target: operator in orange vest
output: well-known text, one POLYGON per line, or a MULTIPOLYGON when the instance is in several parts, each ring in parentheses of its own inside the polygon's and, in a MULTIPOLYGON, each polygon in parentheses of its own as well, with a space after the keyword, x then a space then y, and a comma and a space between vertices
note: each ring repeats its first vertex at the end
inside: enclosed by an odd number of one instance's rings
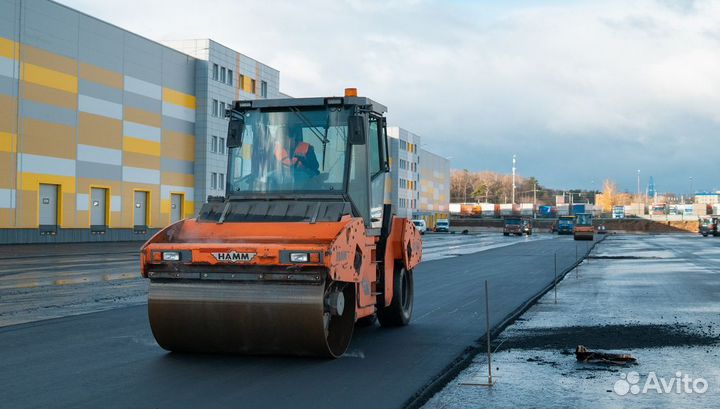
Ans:
POLYGON ((319 174, 319 164, 313 146, 303 140, 301 127, 290 128, 283 140, 283 144, 275 147, 275 158, 284 166, 309 177, 313 177, 319 174))

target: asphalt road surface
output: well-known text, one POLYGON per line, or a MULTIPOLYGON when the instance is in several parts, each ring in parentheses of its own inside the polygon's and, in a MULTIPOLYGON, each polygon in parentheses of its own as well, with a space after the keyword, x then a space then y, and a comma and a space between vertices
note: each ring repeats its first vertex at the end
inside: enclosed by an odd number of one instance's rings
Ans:
MULTIPOLYGON (((147 302, 148 280, 140 278, 138 252, 142 242, 122 242, 118 243, 98 243, 11 245, 0 246, 0 327, 4 326, 106 310, 133 305, 143 305, 147 302)), ((546 239, 554 237, 545 233, 528 237, 505 237, 496 233, 471 235, 451 234, 425 234, 423 241, 423 260, 427 261, 458 256, 529 241, 546 239)))
MULTIPOLYGON (((574 263, 577 243, 569 237, 525 241, 517 237, 518 244, 423 263, 415 271, 415 309, 411 326, 394 329, 383 329, 377 326, 357 329, 348 352, 340 359, 330 360, 289 357, 265 357, 169 354, 156 345, 149 327, 145 305, 132 306, 100 312, 9 326, 0 329, 0 408, 128 408, 193 408, 198 407, 227 408, 399 408, 445 370, 450 363, 485 333, 484 280, 489 280, 492 326, 497 325, 553 281, 555 253, 559 271, 574 263)), ((580 255, 588 243, 580 242, 580 255)))

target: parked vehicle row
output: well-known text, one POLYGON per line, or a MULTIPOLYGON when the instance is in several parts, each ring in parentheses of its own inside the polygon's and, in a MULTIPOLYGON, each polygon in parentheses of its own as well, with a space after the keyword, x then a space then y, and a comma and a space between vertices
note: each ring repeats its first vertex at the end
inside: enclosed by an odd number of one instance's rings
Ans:
MULTIPOLYGON (((433 231, 438 232, 450 232, 450 223, 448 219, 438 219, 434 228, 433 231)), ((414 219, 412 221, 415 226, 421 234, 425 234, 429 229, 428 229, 426 221, 422 219, 414 219)))

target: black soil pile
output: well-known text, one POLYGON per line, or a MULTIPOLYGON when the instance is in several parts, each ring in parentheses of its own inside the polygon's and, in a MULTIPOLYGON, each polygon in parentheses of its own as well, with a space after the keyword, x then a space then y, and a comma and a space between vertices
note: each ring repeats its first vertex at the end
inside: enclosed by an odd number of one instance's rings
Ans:
POLYGON ((574 326, 568 327, 519 329, 506 338, 500 340, 499 350, 563 349, 574 350, 577 345, 583 345, 590 349, 621 350, 625 349, 652 348, 675 346, 697 346, 720 345, 720 336, 712 326, 698 327, 691 328, 684 324, 654 325, 637 324, 632 325, 574 326))

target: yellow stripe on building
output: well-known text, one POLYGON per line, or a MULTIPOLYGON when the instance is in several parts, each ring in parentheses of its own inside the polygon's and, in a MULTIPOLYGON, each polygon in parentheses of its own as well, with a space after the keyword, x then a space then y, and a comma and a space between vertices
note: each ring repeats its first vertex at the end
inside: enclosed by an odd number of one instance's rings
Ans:
POLYGON ((0 37, 0 56, 10 59, 19 60, 19 48, 18 43, 8 39, 0 37))
POLYGON ((168 88, 163 88, 163 101, 176 105, 191 109, 196 109, 196 99, 194 96, 187 94, 168 88))
POLYGON ((156 156, 160 156, 161 148, 161 144, 157 142, 148 141, 143 139, 135 138, 127 136, 123 136, 123 150, 125 151, 138 153, 148 155, 156 156))
MULTIPOLYGON (((185 198, 183 194, 182 213, 181 217, 183 218, 192 217, 194 213, 194 202, 186 197, 185 198)), ((166 217, 166 223, 170 223, 171 205, 171 199, 162 199, 160 207, 160 213, 166 217)))
POLYGON ((255 91, 253 88, 253 79, 247 76, 243 76, 242 87, 242 89, 246 92, 250 93, 254 93, 255 91))
POLYGON ((16 151, 16 145, 17 139, 15 134, 6 132, 0 132, 0 152, 10 152, 12 153, 16 151))
POLYGON ((174 186, 193 187, 195 182, 193 174, 178 173, 172 172, 161 172, 161 184, 174 186))
POLYGON ((84 63, 80 63, 79 74, 81 78, 113 88, 123 90, 123 77, 121 74, 114 72, 92 65, 84 63))
POLYGON ((20 183, 19 190, 34 191, 38 191, 40 183, 61 185, 61 193, 66 194, 75 193, 75 177, 67 176, 44 174, 39 174, 26 172, 22 172, 20 176, 20 183))
POLYGON ((21 63, 21 79, 33 83, 73 93, 78 93, 78 82, 77 77, 29 63, 21 63))

